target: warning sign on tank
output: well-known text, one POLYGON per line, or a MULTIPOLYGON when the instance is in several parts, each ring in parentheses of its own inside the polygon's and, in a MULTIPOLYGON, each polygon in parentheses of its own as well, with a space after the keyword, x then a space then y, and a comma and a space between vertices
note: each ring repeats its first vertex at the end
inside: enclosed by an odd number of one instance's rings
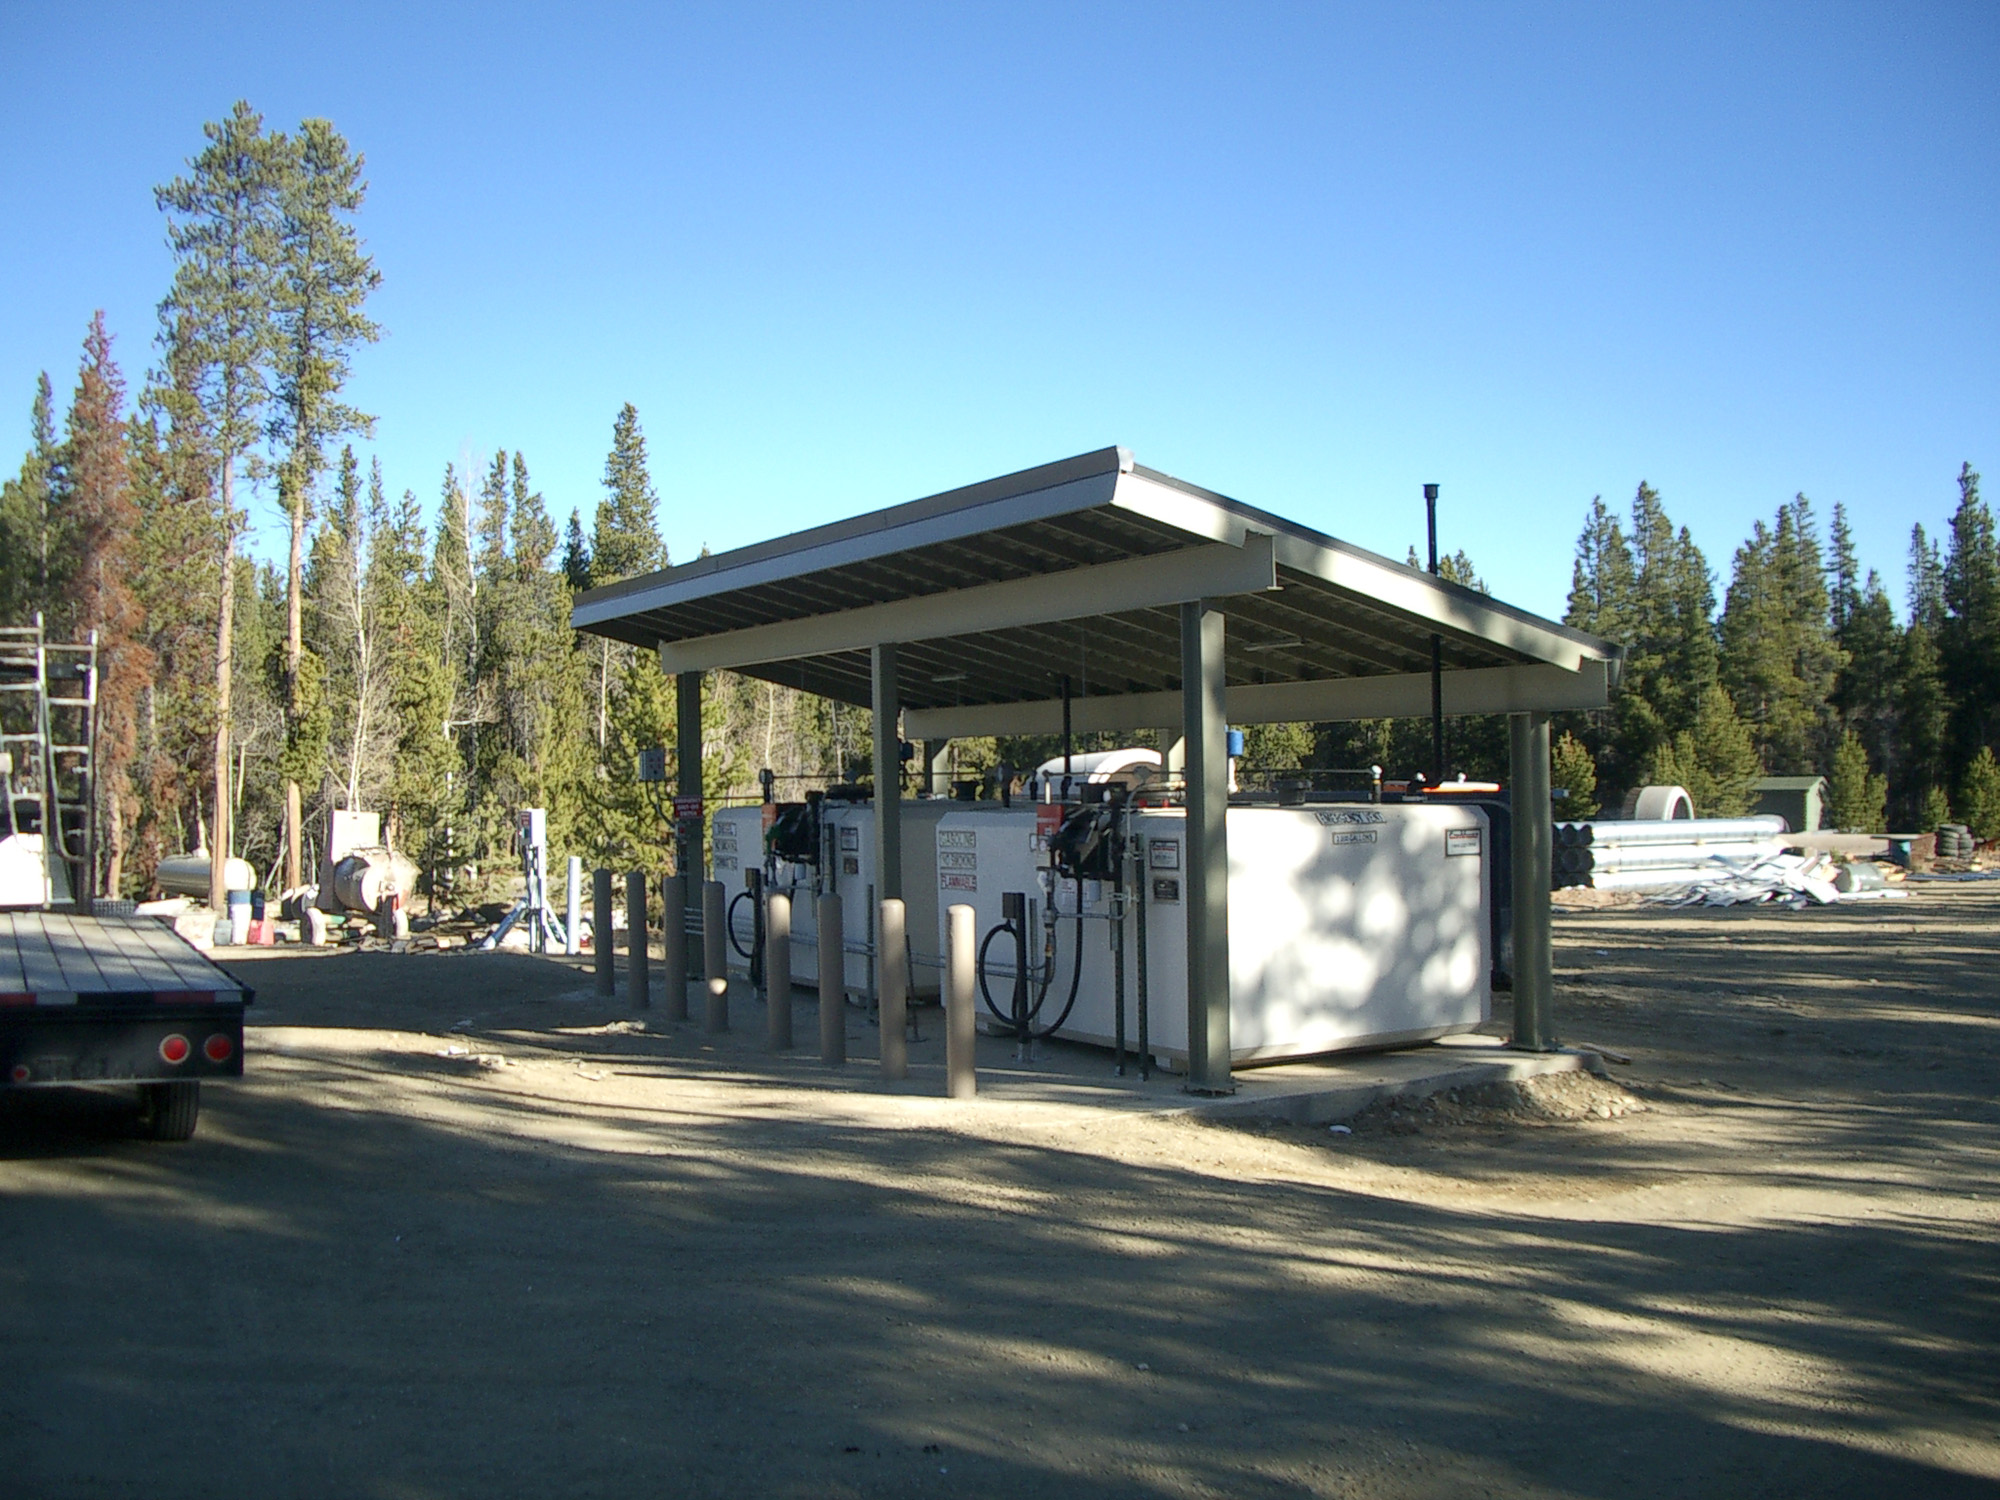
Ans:
POLYGON ((941 890, 975 892, 978 888, 977 874, 947 870, 940 873, 940 886, 941 890))
POLYGON ((1481 830, 1477 828, 1458 828, 1446 830, 1446 856, 1479 856, 1482 848, 1481 830))
POLYGON ((1336 845, 1375 844, 1379 838, 1377 832, 1373 829, 1362 831, 1337 831, 1332 834, 1332 843, 1336 845))

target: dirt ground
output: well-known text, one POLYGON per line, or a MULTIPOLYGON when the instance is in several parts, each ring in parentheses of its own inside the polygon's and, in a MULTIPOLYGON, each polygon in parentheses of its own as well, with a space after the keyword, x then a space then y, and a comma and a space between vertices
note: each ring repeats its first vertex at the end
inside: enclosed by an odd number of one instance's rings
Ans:
POLYGON ((585 1495, 1539 1496, 2000 1495, 2000 1102, 2000 886, 1927 886, 1907 901, 1795 912, 1605 909, 1558 917, 1559 1031, 1631 1058, 1608 1085, 1575 1075, 1365 1114, 1345 1133, 1028 1104, 881 1097, 859 1064, 831 1091, 813 1058, 766 1059, 747 1002, 727 1043, 596 999, 571 965, 510 955, 281 954, 229 960, 260 993, 246 1082, 207 1090, 200 1135, 182 1147, 130 1140, 121 1101, 79 1092, 10 1100, 0 1115, 0 1492, 27 1497, 585 1495))

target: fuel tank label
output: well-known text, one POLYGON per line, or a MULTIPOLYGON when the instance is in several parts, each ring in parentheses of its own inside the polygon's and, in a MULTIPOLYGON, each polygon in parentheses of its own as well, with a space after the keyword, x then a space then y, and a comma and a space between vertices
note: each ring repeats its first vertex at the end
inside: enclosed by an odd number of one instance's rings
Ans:
POLYGON ((1371 809, 1340 809, 1317 811, 1315 817, 1324 826, 1380 825, 1387 821, 1382 811, 1371 809))
POLYGON ((1376 844, 1378 836, 1374 829, 1362 831, 1337 831, 1332 834, 1332 843, 1336 846, 1366 844, 1376 844))
POLYGON ((1448 857, 1461 856, 1478 856, 1482 849, 1482 831, 1477 828, 1458 828, 1446 830, 1446 853, 1448 857))

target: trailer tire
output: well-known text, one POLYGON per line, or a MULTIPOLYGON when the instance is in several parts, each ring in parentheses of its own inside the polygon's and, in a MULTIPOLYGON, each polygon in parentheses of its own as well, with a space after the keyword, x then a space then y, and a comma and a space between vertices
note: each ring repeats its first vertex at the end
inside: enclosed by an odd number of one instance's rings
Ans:
POLYGON ((177 1081, 140 1085, 139 1130, 145 1137, 158 1141, 185 1141, 195 1134, 199 1111, 199 1081, 177 1081))

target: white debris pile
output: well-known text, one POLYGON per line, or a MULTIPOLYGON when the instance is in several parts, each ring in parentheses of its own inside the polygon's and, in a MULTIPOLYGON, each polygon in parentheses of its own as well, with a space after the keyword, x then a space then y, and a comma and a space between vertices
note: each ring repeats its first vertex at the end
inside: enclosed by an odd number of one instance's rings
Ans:
POLYGON ((1715 872, 1697 875, 1676 888, 1651 897, 1649 904, 1679 907, 1767 904, 1796 909, 1811 905, 1906 898, 1907 892, 1876 881, 1857 879, 1827 853, 1802 854, 1772 853, 1747 864, 1718 860, 1715 872))

